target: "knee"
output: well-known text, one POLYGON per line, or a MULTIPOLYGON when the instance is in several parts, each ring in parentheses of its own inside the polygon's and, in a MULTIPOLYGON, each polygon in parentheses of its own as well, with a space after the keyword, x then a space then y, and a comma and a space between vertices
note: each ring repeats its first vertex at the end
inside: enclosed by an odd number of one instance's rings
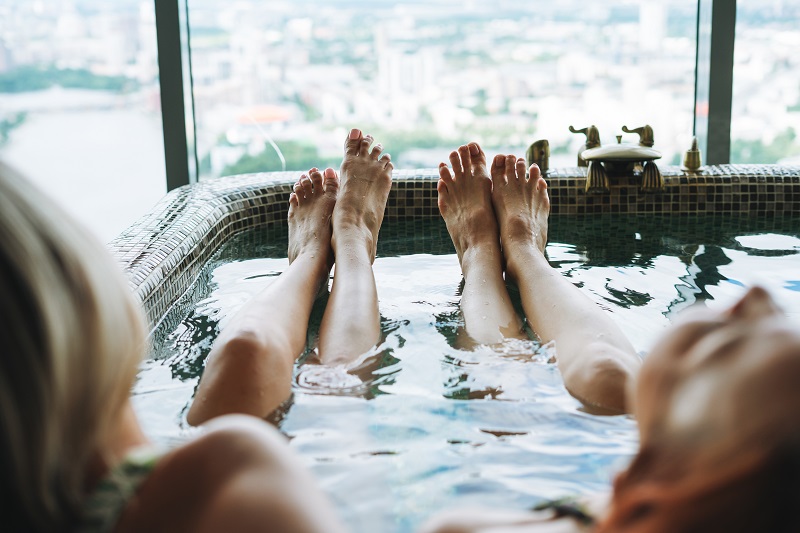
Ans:
POLYGON ((249 368, 254 370, 263 365, 266 360, 270 358, 270 365, 278 364, 285 358, 277 357, 290 349, 287 341, 278 332, 266 337, 263 333, 243 329, 236 331, 225 337, 219 345, 215 347, 213 357, 222 359, 225 364, 233 364, 239 367, 249 368))
POLYGON ((626 396, 629 384, 634 378, 636 369, 633 361, 627 361, 631 358, 613 347, 603 344, 595 344, 585 347, 585 355, 580 358, 581 364, 573 366, 564 376, 566 388, 580 400, 589 405, 621 413, 631 411, 626 396))

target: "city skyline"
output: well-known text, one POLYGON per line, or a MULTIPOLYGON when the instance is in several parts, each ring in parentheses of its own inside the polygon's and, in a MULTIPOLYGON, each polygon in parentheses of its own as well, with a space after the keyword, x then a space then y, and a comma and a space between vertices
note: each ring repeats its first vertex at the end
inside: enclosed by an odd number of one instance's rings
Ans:
MULTIPOLYGON (((197 144, 205 177, 220 175, 248 158, 255 169, 260 162, 269 165, 270 141, 292 152, 327 160, 337 156, 342 132, 356 124, 394 141, 397 164, 405 167, 434 166, 448 146, 475 138, 491 150, 523 151, 535 139, 546 138, 551 142, 553 165, 571 166, 582 140, 568 132, 568 126, 598 125, 604 143, 612 142, 623 126, 652 125, 666 164, 676 162, 691 140, 693 98, 695 1, 689 0, 660 3, 627 0, 586 7, 576 0, 542 8, 544 3, 493 2, 378 2, 367 11, 351 9, 346 2, 313 0, 262 3, 243 0, 224 6, 212 0, 191 0, 190 9, 197 144)), ((97 0, 0 2, 0 78, 32 66, 53 68, 55 73, 85 72, 99 79, 132 79, 122 104, 98 97, 98 108, 124 104, 156 116, 160 109, 154 13, 151 2, 128 0, 111 5, 97 0)), ((800 93, 794 53, 800 37, 788 30, 800 11, 790 3, 778 1, 766 3, 741 2, 734 79, 733 133, 736 157, 736 142, 769 147, 780 140, 790 156, 795 155, 800 93)), ((26 99, 4 94, 0 102, 0 119, 13 126, 14 113, 47 111, 46 98, 24 110, 26 99)))

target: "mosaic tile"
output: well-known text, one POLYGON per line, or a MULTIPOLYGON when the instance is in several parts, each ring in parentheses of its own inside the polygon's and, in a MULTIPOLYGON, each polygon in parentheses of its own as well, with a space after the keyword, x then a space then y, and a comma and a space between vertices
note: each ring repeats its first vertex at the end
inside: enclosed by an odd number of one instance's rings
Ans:
MULTIPOLYGON (((288 213, 288 198, 299 172, 278 172, 234 176, 206 181, 172 191, 159 201, 154 208, 113 240, 109 246, 128 274, 131 287, 143 304, 153 328, 199 276, 203 266, 222 244, 239 232, 252 228, 285 225, 288 213)), ((570 167, 551 169, 546 177, 552 206, 552 215, 642 214, 646 213, 671 214, 683 216, 714 213, 764 217, 800 214, 800 166, 754 165, 704 166, 701 173, 689 174, 673 166, 660 167, 664 180, 664 190, 655 193, 640 191, 641 177, 613 178, 607 194, 585 193, 586 168, 570 167)), ((395 170, 385 220, 438 217, 436 185, 439 176, 436 169, 395 170)))

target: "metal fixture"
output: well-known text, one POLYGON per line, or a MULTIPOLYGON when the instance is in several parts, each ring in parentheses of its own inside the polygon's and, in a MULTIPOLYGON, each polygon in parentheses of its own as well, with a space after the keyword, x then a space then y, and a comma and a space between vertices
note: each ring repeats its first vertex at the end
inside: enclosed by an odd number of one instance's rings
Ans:
POLYGON ((549 141, 546 139, 542 139, 531 144, 526 152, 526 159, 530 165, 534 163, 539 167, 542 176, 546 176, 549 169, 549 158, 550 154, 549 141))
MULTIPOLYGON (((649 124, 641 127, 630 129, 623 125, 622 131, 629 133, 637 133, 640 137, 638 145, 627 143, 622 143, 622 135, 617 135, 617 145, 599 146, 582 151, 579 157, 588 163, 587 181, 585 189, 587 193, 609 193, 609 177, 642 175, 642 182, 641 191, 646 192, 657 192, 662 190, 664 186, 663 177, 653 160, 661 158, 661 153, 653 148, 654 140, 653 131, 649 124)), ((579 132, 570 127, 570 131, 574 133, 579 132)))
POLYGON ((685 152, 683 160, 682 170, 693 173, 701 173, 702 161, 701 153, 698 147, 698 141, 696 137, 693 137, 691 148, 685 152))
POLYGON ((586 150, 599 147, 601 146, 599 131, 597 127, 593 125, 580 129, 576 129, 570 124, 569 129, 572 133, 581 133, 586 135, 586 140, 583 146, 579 149, 577 163, 579 167, 588 167, 588 162, 580 156, 586 150))

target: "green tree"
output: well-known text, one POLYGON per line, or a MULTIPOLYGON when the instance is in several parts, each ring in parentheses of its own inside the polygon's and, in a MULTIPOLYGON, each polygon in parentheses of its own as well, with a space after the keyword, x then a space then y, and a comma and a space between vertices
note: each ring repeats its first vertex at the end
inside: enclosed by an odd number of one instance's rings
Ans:
POLYGON ((138 88, 138 81, 122 76, 103 76, 97 75, 85 69, 61 69, 50 66, 40 66, 24 65, 0 74, 0 93, 14 93, 41 90, 57 85, 67 88, 74 88, 120 92, 132 91, 138 88))
POLYGON ((769 164, 776 163, 781 159, 796 155, 800 155, 800 145, 796 142, 796 134, 792 128, 788 128, 776 136, 770 144, 765 144, 760 140, 750 140, 734 139, 731 145, 731 163, 754 164, 769 164))
MULTIPOLYGON (((294 141, 287 141, 278 144, 280 149, 286 161, 286 170, 299 171, 306 171, 314 167, 322 169, 329 167, 338 168, 342 157, 324 158, 320 156, 315 146, 294 141)), ((245 154, 235 163, 225 168, 222 175, 230 175, 260 172, 281 171, 282 167, 280 159, 275 151, 271 146, 267 146, 263 151, 255 155, 245 154)))
POLYGON ((0 119, 0 147, 8 141, 10 134, 14 129, 23 124, 27 117, 27 112, 21 112, 9 116, 9 118, 0 119))

